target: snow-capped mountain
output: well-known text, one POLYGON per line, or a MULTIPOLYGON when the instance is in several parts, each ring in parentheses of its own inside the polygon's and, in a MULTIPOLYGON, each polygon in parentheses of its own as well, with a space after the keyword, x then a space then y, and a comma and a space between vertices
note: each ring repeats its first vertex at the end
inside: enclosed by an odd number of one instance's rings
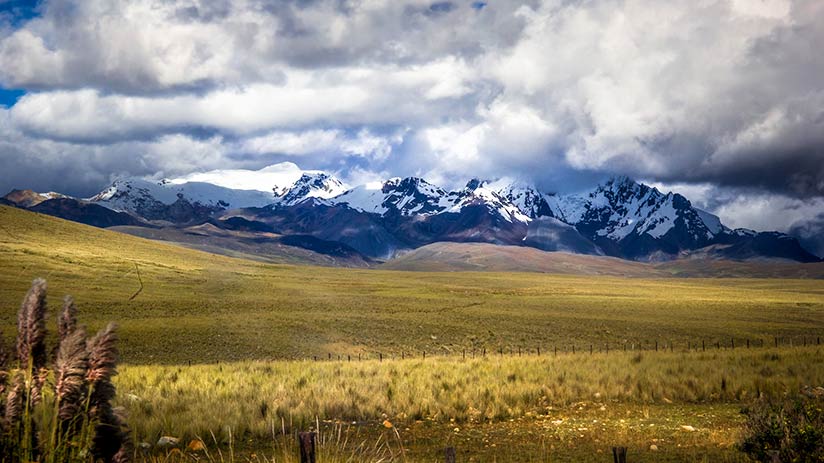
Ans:
MULTIPOLYGON (((615 177, 584 193, 561 195, 546 192, 527 182, 491 184, 474 178, 462 188, 450 191, 416 177, 399 178, 350 188, 330 174, 319 171, 302 171, 293 164, 270 166, 274 171, 254 176, 255 190, 229 188, 205 182, 153 181, 136 178, 121 179, 88 200, 64 197, 58 193, 12 192, 3 199, 8 203, 91 224, 184 225, 237 218, 249 227, 284 234, 311 235, 322 240, 342 242, 369 257, 388 258, 403 251, 439 241, 474 242, 529 246, 551 251, 559 250, 640 260, 656 260, 699 255, 725 259, 782 258, 805 262, 819 261, 803 248, 796 239, 781 233, 726 228, 715 215, 694 207, 686 197, 672 192, 665 193, 625 177, 615 177), (295 178, 288 186, 265 184, 268 179, 295 178), (103 206, 106 211, 86 206, 103 206), (123 215, 106 214, 111 210, 123 215)), ((217 171, 208 174, 223 182, 241 186, 240 177, 245 171, 217 171)))
POLYGON ((329 203, 344 205, 364 212, 382 215, 397 214, 404 216, 429 216, 447 213, 458 214, 470 206, 480 206, 510 222, 528 222, 529 218, 516 206, 495 190, 490 188, 485 182, 475 179, 468 182, 465 188, 455 191, 447 191, 415 176, 405 178, 393 178, 379 185, 366 185, 355 188, 333 199, 329 203))
POLYGON ((291 185, 283 190, 283 194, 279 197, 275 199, 275 203, 286 206, 294 205, 309 198, 327 199, 336 197, 346 192, 347 188, 341 181, 330 175, 320 171, 307 171, 302 174, 300 178, 291 185))
POLYGON ((356 187, 331 200, 330 204, 340 204, 363 212, 381 215, 395 213, 403 216, 420 215, 424 216, 442 212, 453 205, 449 193, 441 188, 435 186, 420 178, 414 177, 393 178, 381 183, 373 183, 356 187))
POLYGON ((127 212, 148 220, 162 220, 174 222, 186 222, 203 218, 215 212, 233 208, 260 207, 274 202, 275 198, 273 194, 254 190, 237 190, 222 187, 208 183, 194 182, 176 184, 165 181, 154 182, 138 178, 125 178, 114 181, 110 186, 86 201, 117 211, 127 212))

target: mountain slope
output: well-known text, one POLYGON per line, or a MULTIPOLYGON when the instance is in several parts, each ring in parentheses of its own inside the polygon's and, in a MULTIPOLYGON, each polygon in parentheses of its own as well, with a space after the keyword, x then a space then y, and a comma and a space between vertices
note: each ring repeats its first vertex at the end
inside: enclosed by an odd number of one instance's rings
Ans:
POLYGON ((441 271, 448 272, 471 271, 498 272, 528 272, 583 275, 625 276, 639 278, 752 278, 805 279, 824 279, 824 263, 808 264, 777 260, 742 261, 702 258, 685 258, 658 263, 636 262, 612 257, 587 255, 565 252, 546 252, 523 246, 504 246, 481 243, 453 243, 443 242, 423 246, 380 265, 382 269, 410 271, 441 271))
POLYGON ((663 277, 667 274, 646 264, 608 257, 591 256, 565 252, 547 252, 528 247, 518 246, 495 245, 484 243, 458 243, 440 242, 423 246, 385 263, 379 268, 395 270, 416 271, 484 271, 535 272, 559 274, 625 276, 640 277, 663 277))

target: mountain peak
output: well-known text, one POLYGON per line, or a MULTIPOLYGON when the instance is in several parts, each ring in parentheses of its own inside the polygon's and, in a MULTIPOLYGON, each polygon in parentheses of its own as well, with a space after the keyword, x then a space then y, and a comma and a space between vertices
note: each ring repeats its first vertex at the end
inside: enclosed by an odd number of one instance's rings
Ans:
POLYGON ((289 205, 293 205, 310 198, 323 199, 328 199, 339 195, 346 191, 346 186, 338 179, 322 171, 305 171, 301 175, 286 191, 279 199, 279 204, 289 205))

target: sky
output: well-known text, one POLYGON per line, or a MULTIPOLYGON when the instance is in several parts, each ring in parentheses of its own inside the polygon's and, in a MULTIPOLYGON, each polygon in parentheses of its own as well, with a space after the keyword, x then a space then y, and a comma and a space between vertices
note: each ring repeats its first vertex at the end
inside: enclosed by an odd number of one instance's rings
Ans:
POLYGON ((548 191, 574 193, 613 175, 626 175, 666 190, 681 192, 697 206, 717 213, 728 226, 790 232, 824 256, 824 57, 824 2, 817 0, 638 0, 560 1, 230 0, 0 0, 0 190, 23 188, 89 196, 119 176, 178 177, 221 169, 257 170, 284 161, 331 172, 353 185, 395 176, 417 175, 450 189, 472 178, 510 177, 533 182, 548 191))

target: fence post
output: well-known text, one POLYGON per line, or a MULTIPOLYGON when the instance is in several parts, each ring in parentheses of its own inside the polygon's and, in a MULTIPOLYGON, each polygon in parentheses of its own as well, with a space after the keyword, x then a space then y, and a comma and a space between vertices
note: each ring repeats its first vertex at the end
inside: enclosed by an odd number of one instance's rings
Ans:
POLYGON ((347 361, 350 362, 351 362, 351 354, 347 354, 347 361))
POLYGON ((775 343, 775 347, 777 348, 779 343, 778 341, 778 337, 775 337, 774 339, 775 343))
POLYGON ((746 342, 747 349, 751 348, 750 347, 750 341, 748 338, 746 342))
POLYGON ((572 349, 572 353, 575 354, 575 347, 573 344, 572 349))
POLYGON ((382 363, 382 353, 379 353, 379 363, 382 363))
POLYGON ((626 459, 627 447, 612 447, 613 453, 614 463, 626 463, 626 459))
POLYGON ((426 352, 424 351, 422 351, 422 359, 425 360, 426 356, 426 352))
POLYGON ((593 350, 593 346, 591 343, 590 348, 590 353, 592 356, 593 350))
POLYGON ((315 450, 315 432, 299 432, 300 454, 300 463, 316 463, 315 450))
POLYGON ((466 357, 466 353, 465 349, 462 349, 462 359, 466 360, 465 359, 466 357))
POLYGON ((487 356, 486 355, 486 349, 484 346, 483 351, 483 357, 487 356))
POLYGON ((519 347, 518 350, 518 355, 520 358, 521 354, 521 347, 519 347))
POLYGON ((705 340, 702 339, 702 352, 705 351, 705 340))
POLYGON ((444 449, 445 457, 445 462, 448 463, 455 463, 456 461, 456 449, 453 447, 447 447, 444 449))
POLYGON ((554 346, 554 356, 558 357, 557 356, 557 346, 554 346))
POLYGON ((658 342, 656 339, 655 344, 655 350, 657 353, 658 349, 658 342))
POLYGON ((540 347, 537 347, 537 356, 540 356, 541 354, 540 347))
POLYGON ((328 353, 328 360, 331 360, 332 358, 332 354, 330 353, 328 353))
POLYGON ((735 347, 734 338, 731 338, 731 348, 734 349, 735 347))
POLYGON ((361 361, 361 353, 358 353, 358 361, 361 361))

